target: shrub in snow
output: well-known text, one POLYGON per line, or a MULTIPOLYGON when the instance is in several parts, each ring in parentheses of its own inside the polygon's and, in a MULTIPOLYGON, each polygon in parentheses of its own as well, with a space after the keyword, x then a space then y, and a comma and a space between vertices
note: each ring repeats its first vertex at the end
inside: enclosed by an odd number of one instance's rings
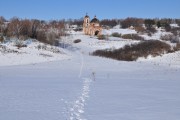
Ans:
POLYGON ((180 40, 178 36, 173 36, 172 40, 170 41, 173 43, 180 43, 180 40))
POLYGON ((123 39, 127 39, 138 40, 143 40, 145 39, 137 34, 125 34, 121 36, 123 39))
POLYGON ((47 46, 45 45, 40 45, 40 43, 37 47, 38 50, 42 49, 45 50, 47 49, 47 46))
POLYGON ((148 32, 147 35, 151 37, 152 36, 151 32, 148 32))
POLYGON ((151 19, 145 19, 144 22, 146 29, 146 31, 150 36, 152 32, 153 33, 157 32, 156 27, 155 29, 155 24, 156 24, 155 20, 151 19))
POLYGON ((142 25, 144 21, 143 19, 137 18, 126 18, 126 19, 121 21, 121 24, 122 28, 129 28, 131 26, 135 27, 142 26, 142 25))
POLYGON ((180 28, 172 28, 170 32, 175 36, 180 36, 180 31, 179 33, 180 29, 180 28))
POLYGON ((147 29, 154 27, 152 26, 155 25, 155 20, 151 19, 146 19, 145 18, 144 23, 147 29))
POLYGON ((59 40, 55 39, 57 40, 54 40, 52 45, 57 46, 59 46, 60 45, 59 40))
POLYGON ((156 23, 156 24, 158 28, 162 27, 161 22, 159 21, 157 22, 156 23))
POLYGON ((92 55, 105 57, 114 59, 118 60, 131 61, 137 60, 140 57, 145 57, 145 58, 149 55, 155 56, 154 57, 165 53, 171 51, 171 46, 168 44, 167 43, 156 40, 150 40, 148 41, 144 41, 137 44, 130 45, 126 45, 125 47, 119 49, 113 50, 114 51, 108 49, 104 50, 98 50, 92 53, 92 55))
POLYGON ((0 42, 3 42, 4 41, 4 37, 2 36, 0 36, 0 42))
POLYGON ((101 20, 100 23, 102 26, 110 27, 111 28, 117 25, 118 23, 118 21, 114 19, 110 20, 111 19, 103 19, 105 20, 101 20))
POLYGON ((106 35, 99 35, 98 38, 100 40, 108 40, 108 36, 106 35))
POLYGON ((180 43, 177 43, 175 47, 174 46, 174 51, 179 51, 180 49, 180 43))
POLYGON ((167 33, 168 32, 171 31, 171 27, 170 23, 173 21, 169 19, 162 19, 157 21, 156 20, 156 24, 159 29, 160 27, 165 29, 167 33))
POLYGON ((166 32, 170 32, 171 31, 171 27, 169 23, 165 23, 164 27, 166 31, 166 32))
POLYGON ((167 34, 165 35, 161 35, 160 39, 162 40, 169 41, 173 38, 173 35, 171 34, 167 34))
POLYGON ((27 40, 28 38, 28 36, 25 36, 21 35, 20 37, 19 35, 19 40, 27 40))
POLYGON ((53 57, 53 56, 48 54, 40 53, 39 55, 43 56, 44 57, 53 57))
POLYGON ((47 43, 46 34, 44 31, 38 31, 37 34, 37 40, 44 43, 47 43))
POLYGON ((28 46, 24 44, 23 41, 19 40, 16 40, 15 42, 15 46, 19 49, 23 47, 27 47, 28 46))
POLYGON ((49 51, 55 53, 61 53, 61 52, 57 47, 45 45, 43 44, 39 44, 36 48, 39 50, 44 50, 49 51))
POLYGON ((152 27, 150 28, 146 28, 146 33, 151 34, 152 33, 156 33, 157 32, 156 28, 152 27))
POLYGON ((140 26, 136 27, 135 26, 135 30, 139 33, 145 33, 146 31, 146 29, 144 27, 140 26))
POLYGON ((0 52, 5 53, 3 54, 10 53, 19 53, 17 54, 21 53, 16 50, 12 50, 7 48, 6 46, 0 45, 0 52))
POLYGON ((117 32, 114 33, 113 32, 111 36, 116 37, 122 37, 120 36, 122 35, 117 32))
POLYGON ((72 42, 76 43, 80 43, 81 41, 81 39, 77 39, 72 42))
POLYGON ((179 51, 180 49, 180 43, 179 43, 177 45, 176 43, 176 47, 178 48, 179 51))
POLYGON ((37 40, 44 43, 56 46, 59 46, 59 39, 58 41, 59 38, 57 34, 53 32, 50 32, 48 33, 44 31, 38 31, 37 36, 37 40))
POLYGON ((177 36, 175 36, 171 34, 165 34, 167 35, 163 35, 159 38, 161 38, 161 40, 169 41, 173 43, 179 43, 180 41, 179 37, 177 36))

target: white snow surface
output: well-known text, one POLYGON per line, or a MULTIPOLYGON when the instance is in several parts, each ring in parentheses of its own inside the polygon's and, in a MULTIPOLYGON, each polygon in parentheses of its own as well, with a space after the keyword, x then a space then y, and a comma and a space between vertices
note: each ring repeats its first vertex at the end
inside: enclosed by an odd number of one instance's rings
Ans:
POLYGON ((15 42, 13 41, 3 44, 0 47, 0 57, 1 61, 0 62, 0 66, 8 66, 15 65, 30 64, 34 64, 44 62, 56 61, 59 60, 68 59, 71 57, 67 55, 64 50, 58 47, 53 47, 49 45, 46 45, 42 43, 36 42, 32 42, 32 40, 27 41, 29 42, 26 41, 25 45, 27 45, 27 47, 18 48, 15 46, 15 42))
POLYGON ((179 25, 177 24, 170 24, 171 27, 179 27, 179 25))
POLYGON ((159 28, 158 30, 157 28, 157 32, 153 34, 151 35, 153 36, 149 36, 146 34, 142 35, 140 35, 146 39, 144 40, 151 40, 149 39, 160 40, 162 38, 160 37, 168 34, 173 34, 169 32, 165 32, 163 29, 159 28))
POLYGON ((124 34, 134 34, 138 33, 134 30, 128 29, 117 29, 113 28, 115 29, 111 29, 109 30, 103 29, 102 34, 109 35, 111 35, 113 33, 119 33, 123 35, 124 34))
MULTIPOLYGON (((153 58, 149 56, 147 59, 141 58, 136 61, 132 62, 119 61, 88 55, 93 51, 99 49, 112 48, 120 48, 127 44, 134 44, 139 41, 125 40, 121 39, 113 40, 113 37, 108 40, 97 40, 96 37, 92 37, 86 36, 81 33, 74 33, 71 37, 66 39, 67 44, 66 49, 58 48, 62 51, 66 51, 66 54, 59 54, 59 58, 54 61, 48 60, 43 61, 43 63, 31 64, 24 65, 19 63, 14 66, 10 62, 9 66, 5 60, 1 61, 0 74, 0 120, 179 120, 180 116, 180 81, 179 77, 180 73, 180 52, 162 55, 162 56, 153 58), (74 39, 81 39, 81 43, 73 44, 74 39)), ((20 50, 29 54, 32 48, 32 57, 36 60, 34 53, 40 52, 33 47, 36 46, 32 44, 33 48, 27 47, 20 50)), ((9 55, 11 59, 18 60, 19 55, 13 54, 15 55, 9 55)), ((41 51, 47 54, 48 51, 41 51)), ((48 53, 55 56, 58 56, 52 53, 48 53)), ((1 52, 1 60, 3 58, 1 52)))

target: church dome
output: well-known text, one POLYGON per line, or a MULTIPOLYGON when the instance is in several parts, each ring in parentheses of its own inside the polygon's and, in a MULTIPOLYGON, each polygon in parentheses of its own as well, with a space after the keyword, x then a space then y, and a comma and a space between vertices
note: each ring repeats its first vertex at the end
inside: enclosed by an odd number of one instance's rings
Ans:
POLYGON ((96 15, 91 21, 91 23, 99 23, 99 21, 96 17, 96 15))
POLYGON ((85 18, 89 18, 90 17, 86 14, 85 18))

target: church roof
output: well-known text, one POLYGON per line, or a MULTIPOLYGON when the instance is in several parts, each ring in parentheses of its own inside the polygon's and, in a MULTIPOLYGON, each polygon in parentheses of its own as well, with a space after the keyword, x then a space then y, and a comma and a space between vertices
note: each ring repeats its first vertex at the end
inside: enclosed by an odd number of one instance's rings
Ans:
POLYGON ((91 21, 91 23, 99 23, 99 21, 96 17, 96 15, 91 21))
POLYGON ((86 14, 85 18, 89 18, 88 14, 86 12, 86 14))

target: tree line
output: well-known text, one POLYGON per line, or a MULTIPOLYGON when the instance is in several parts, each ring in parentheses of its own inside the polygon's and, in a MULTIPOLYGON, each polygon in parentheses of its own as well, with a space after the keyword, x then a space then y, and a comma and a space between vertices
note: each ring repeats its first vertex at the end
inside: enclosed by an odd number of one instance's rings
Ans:
MULTIPOLYGON (((33 19, 22 19, 15 17, 11 18, 10 20, 6 20, 3 16, 0 16, 0 35, 2 35, 8 37, 15 37, 18 39, 24 40, 28 38, 36 39, 43 42, 51 44, 55 44, 56 42, 55 40, 59 39, 61 36, 66 35, 66 24, 73 25, 77 25, 82 27, 83 22, 83 18, 77 19, 72 19, 64 20, 66 19, 60 20, 54 20, 48 21, 33 19)), ((138 32, 147 33, 151 35, 151 34, 156 32, 155 26, 156 27, 160 28, 159 27, 163 28, 168 32, 173 32, 174 34, 178 34, 179 28, 171 28, 170 24, 177 23, 180 27, 180 19, 175 19, 167 18, 159 19, 157 18, 153 19, 149 19, 137 18, 129 17, 125 19, 104 19, 100 20, 100 23, 104 28, 109 27, 107 28, 112 28, 117 25, 120 25, 122 29, 123 28, 129 28, 132 26, 138 32)))
POLYGON ((3 17, 1 15, 0 20, 0 33, 2 36, 11 37, 9 38, 13 37, 16 38, 20 40, 25 40, 29 38, 36 39, 40 41, 45 43, 52 44, 52 45, 57 43, 56 40, 60 38, 62 36, 66 34, 65 31, 65 21, 61 20, 57 20, 47 21, 49 22, 45 21, 36 19, 22 19, 15 17, 14 17, 8 21, 3 17))

